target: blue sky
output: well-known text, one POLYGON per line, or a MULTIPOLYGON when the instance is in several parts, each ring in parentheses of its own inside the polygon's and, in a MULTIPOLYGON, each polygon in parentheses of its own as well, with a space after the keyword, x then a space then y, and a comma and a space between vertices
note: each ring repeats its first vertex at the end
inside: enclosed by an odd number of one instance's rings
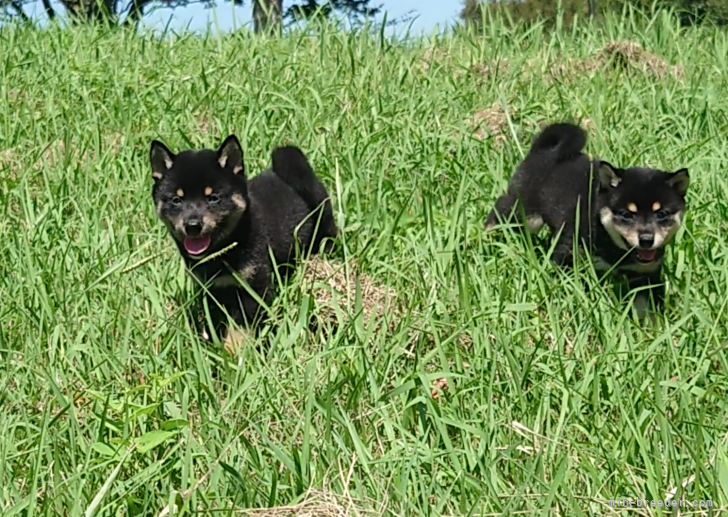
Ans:
MULTIPOLYGON (((197 4, 186 8, 170 9, 159 9, 153 13, 145 20, 145 24, 162 29, 173 15, 173 26, 188 26, 194 30, 204 30, 205 26, 210 24, 223 31, 228 31, 234 27, 251 23, 251 9, 250 2, 246 2, 244 7, 233 7, 221 0, 215 9, 205 9, 197 4)), ((408 23, 413 32, 429 32, 439 26, 443 28, 454 21, 462 7, 462 0, 372 0, 373 5, 383 5, 383 11, 387 12, 387 19, 398 18, 410 13, 418 18, 408 23)), ((284 0, 284 8, 292 2, 284 0)))
MULTIPOLYGON (((187 26, 193 31, 203 31, 208 25, 214 31, 226 32, 234 28, 243 26, 251 23, 251 11, 250 0, 246 0, 244 7, 234 7, 222 0, 218 0, 218 6, 214 9, 206 9, 199 5, 173 9, 157 9, 146 17, 144 25, 158 29, 164 29, 169 22, 171 30, 187 26)), ((409 27, 413 33, 430 32, 438 28, 442 29, 454 23, 462 7, 462 0, 372 0, 373 5, 382 4, 389 20, 399 18, 410 13, 414 19, 403 25, 389 31, 399 32, 409 27)), ((40 0, 25 8, 27 13, 43 20, 44 16, 40 0)), ((284 0, 284 8, 292 2, 284 0)))

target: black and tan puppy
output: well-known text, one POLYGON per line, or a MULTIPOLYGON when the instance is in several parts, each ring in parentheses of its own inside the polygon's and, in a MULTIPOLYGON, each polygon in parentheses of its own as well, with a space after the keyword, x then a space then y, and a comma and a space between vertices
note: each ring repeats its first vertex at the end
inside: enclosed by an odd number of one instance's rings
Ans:
MULTIPOLYGON (((307 255, 317 253, 323 242, 328 252, 337 233, 328 193, 313 171, 304 154, 295 146, 276 148, 272 154, 272 168, 249 180, 246 176, 242 149, 236 135, 229 135, 217 150, 188 150, 175 154, 157 140, 151 143, 150 158, 154 183, 152 193, 158 216, 166 225, 188 267, 208 287, 208 292, 227 312, 237 324, 244 326, 255 325, 263 315, 258 302, 240 283, 245 282, 267 305, 274 297, 272 255, 282 277, 292 271, 297 252, 307 255)), ((214 309, 213 323, 218 333, 226 334, 226 318, 215 302, 208 304, 214 309)))
POLYGON ((498 199, 486 222, 486 228, 493 228, 499 221, 525 223, 526 230, 534 234, 545 224, 554 233, 561 232, 553 256, 555 263, 567 266, 572 265, 575 236, 590 249, 595 257, 595 269, 602 271, 612 270, 625 274, 631 288, 647 287, 637 298, 635 304, 640 319, 646 315, 650 292, 657 307, 662 304, 664 293, 661 276, 664 249, 680 227, 686 208, 685 198, 689 183, 688 171, 684 168, 673 173, 644 167, 617 168, 602 160, 591 160, 582 152, 587 140, 587 133, 578 126, 568 123, 556 123, 548 126, 536 137, 526 157, 518 167, 509 184, 508 191, 498 199))

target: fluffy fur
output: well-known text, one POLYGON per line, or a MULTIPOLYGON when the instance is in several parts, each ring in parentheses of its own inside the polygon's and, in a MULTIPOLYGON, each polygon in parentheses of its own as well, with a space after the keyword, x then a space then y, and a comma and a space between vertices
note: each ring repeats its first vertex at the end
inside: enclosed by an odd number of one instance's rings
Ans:
POLYGON ((592 160, 582 151, 587 141, 587 133, 578 126, 568 123, 556 123, 548 126, 536 137, 526 157, 518 167, 505 194, 499 197, 486 222, 486 228, 491 228, 499 222, 520 222, 533 234, 545 225, 554 233, 561 231, 552 260, 567 267, 572 264, 573 245, 576 237, 594 253, 596 269, 617 271, 626 275, 631 288, 648 287, 638 297, 636 304, 640 318, 645 316, 650 292, 656 305, 661 305, 664 293, 661 277, 664 249, 679 228, 685 213, 685 197, 689 184, 688 169, 669 172, 643 167, 621 169, 601 160, 592 160))
POLYGON ((255 324, 262 316, 259 303, 245 288, 241 282, 245 282, 266 305, 274 298, 272 275, 275 266, 270 257, 271 253, 283 277, 292 271, 297 253, 316 254, 323 243, 328 252, 337 231, 328 194, 300 149, 290 146, 275 149, 272 154, 272 168, 247 180, 242 148, 236 136, 230 134, 217 149, 188 150, 175 154, 158 140, 151 143, 150 160, 154 182, 152 193, 158 216, 165 224, 188 267, 207 288, 208 293, 217 303, 210 303, 216 332, 225 334, 227 319, 219 307, 219 303, 237 324, 244 326, 255 324))

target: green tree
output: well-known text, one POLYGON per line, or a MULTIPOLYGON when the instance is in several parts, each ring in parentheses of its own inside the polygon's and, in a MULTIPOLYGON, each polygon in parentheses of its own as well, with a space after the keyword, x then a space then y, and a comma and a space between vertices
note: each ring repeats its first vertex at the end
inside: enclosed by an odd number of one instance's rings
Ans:
MULTIPOLYGON (((551 24, 557 19, 559 1, 551 0, 501 0, 495 1, 465 0, 460 16, 466 25, 479 28, 482 23, 484 11, 507 13, 516 21, 530 22, 540 18, 551 24)), ((658 0, 657 8, 669 8, 676 11, 683 25, 691 25, 708 21, 720 25, 728 25, 728 0, 658 0)), ((589 17, 608 10, 615 10, 619 11, 627 5, 648 11, 653 8, 653 0, 561 0, 560 4, 563 11, 563 21, 568 24, 576 15, 589 17)))
POLYGON ((319 16, 327 17, 336 12, 343 14, 356 19, 372 16, 380 12, 381 6, 370 6, 371 0, 325 0, 321 2, 317 0, 307 0, 291 5, 284 13, 282 0, 254 0, 253 13, 255 32, 275 32, 280 30, 284 17, 295 21, 319 16))
MULTIPOLYGON (((47 17, 54 20, 59 13, 59 8, 66 12, 75 23, 94 21, 102 21, 110 24, 136 27, 146 14, 155 6, 175 8, 197 3, 210 7, 215 5, 216 0, 57 0, 57 4, 52 4, 50 0, 41 0, 47 17)), ((284 17, 294 20, 314 16, 329 16, 336 11, 352 17, 362 17, 371 16, 380 12, 381 6, 369 6, 371 0, 304 0, 289 6, 284 14, 283 0, 251 0, 252 4, 254 28, 256 32, 275 32, 280 30, 284 17)), ((31 4, 35 0, 0 0, 0 15, 3 11, 8 16, 26 21, 30 20, 25 10, 25 6, 31 4)), ((243 5, 246 0, 230 0, 237 5, 243 5)))
POLYGON ((505 0, 493 1, 465 0, 460 16, 466 25, 480 28, 483 20, 483 16, 486 11, 495 14, 509 15, 515 21, 522 21, 531 22, 541 19, 548 23, 553 23, 557 18, 560 9, 565 23, 569 24, 575 15, 582 17, 595 15, 597 7, 596 0, 505 0))

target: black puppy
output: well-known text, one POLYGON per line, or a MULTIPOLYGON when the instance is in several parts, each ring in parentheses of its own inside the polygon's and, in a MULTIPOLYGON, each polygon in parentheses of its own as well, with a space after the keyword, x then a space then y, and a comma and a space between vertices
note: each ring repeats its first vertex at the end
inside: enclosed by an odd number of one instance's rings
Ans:
MULTIPOLYGON (((271 253, 283 277, 292 271, 297 250, 307 255, 317 253, 326 238, 324 251, 330 251, 333 243, 327 239, 336 237, 337 231, 328 194, 301 150, 292 146, 277 148, 272 152, 272 168, 250 180, 246 178, 242 149, 236 135, 229 135, 217 150, 188 150, 175 154, 158 140, 151 143, 150 158, 154 182, 152 193, 158 216, 166 225, 188 267, 208 288, 208 292, 228 313, 236 323, 243 326, 256 324, 263 316, 258 302, 240 283, 245 282, 267 305, 274 298, 271 253)), ((225 315, 214 301, 210 305, 216 332, 226 336, 226 347, 231 336, 227 329, 225 315)))
POLYGON ((647 290, 638 295, 635 303, 640 319, 646 315, 649 292, 653 295, 655 304, 661 306, 664 294, 661 277, 664 249, 679 228, 685 213, 685 197, 689 184, 688 170, 684 168, 672 173, 644 167, 619 169, 602 160, 591 160, 582 152, 587 140, 587 133, 578 126, 568 123, 556 123, 548 126, 536 137, 526 157, 517 169, 509 184, 508 191, 498 199, 486 222, 486 230, 499 222, 513 222, 515 217, 531 233, 537 233, 544 224, 554 233, 561 231, 553 257, 556 264, 571 266, 574 238, 578 237, 595 255, 595 269, 602 271, 615 270, 626 275, 631 288, 647 286, 647 290))

